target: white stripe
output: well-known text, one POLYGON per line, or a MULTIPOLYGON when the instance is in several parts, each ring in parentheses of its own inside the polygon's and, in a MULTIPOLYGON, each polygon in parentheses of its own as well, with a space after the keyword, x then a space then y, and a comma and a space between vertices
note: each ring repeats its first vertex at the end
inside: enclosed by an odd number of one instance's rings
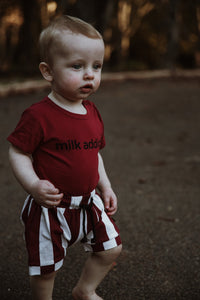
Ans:
POLYGON ((62 267, 64 261, 62 258, 62 260, 56 263, 55 264, 55 271, 56 271, 62 267))
POLYGON ((40 267, 36 266, 33 266, 29 267, 29 274, 30 276, 41 275, 41 271, 40 267))
POLYGON ((108 235, 109 240, 110 239, 114 238, 118 236, 118 232, 116 231, 114 226, 105 212, 104 210, 102 213, 102 220, 105 226, 107 235, 108 235))
POLYGON ((81 196, 72 196, 71 199, 71 203, 70 208, 73 208, 71 209, 75 208, 79 206, 81 201, 83 197, 81 196))
POLYGON ((118 232, 116 230, 114 226, 107 215, 104 209, 104 205, 101 199, 98 195, 95 195, 94 200, 95 205, 102 211, 102 220, 105 226, 107 235, 108 235, 109 240, 114 238, 118 236, 118 232))
POLYGON ((107 241, 103 243, 104 249, 104 250, 108 250, 113 248, 117 246, 116 240, 114 239, 107 241))
MULTIPOLYGON (((20 221, 21 219, 22 224, 24 224, 22 217, 24 211, 26 207, 30 197, 30 195, 28 195, 25 200, 24 203, 23 207, 22 208, 20 216, 20 221)), ((29 215, 32 204, 33 199, 32 198, 28 209, 28 215, 29 215)))
MULTIPOLYGON (((30 266, 29 269, 29 274, 30 276, 41 275, 41 268, 37 266, 30 266)), ((59 270, 62 266, 64 261, 63 258, 62 260, 56 263, 55 264, 55 271, 59 270)))
POLYGON ((93 202, 99 209, 99 210, 103 211, 104 209, 104 205, 102 200, 96 193, 95 196, 93 198, 93 202))
MULTIPOLYGON (((84 235, 83 232, 83 210, 81 210, 80 216, 80 220, 79 233, 77 238, 75 242, 76 243, 82 239, 84 235)), ((85 219, 86 232, 87 234, 87 215, 85 219)))
POLYGON ((28 211, 28 217, 29 215, 31 210, 32 204, 34 199, 32 197, 31 199, 28 211))
MULTIPOLYGON (((79 206, 84 196, 72 196, 71 199, 71 205, 69 207, 70 209, 74 209, 79 208, 79 206)), ((94 197, 95 195, 95 190, 94 190, 90 193, 90 197, 94 197)))
POLYGON ((22 210, 22 214, 28 202, 30 196, 28 195, 25 200, 24 203, 22 210))
POLYGON ((48 209, 44 207, 41 206, 42 211, 41 212, 40 228, 39 233, 39 243, 40 251, 39 249, 40 255, 40 264, 41 266, 45 266, 49 265, 54 264, 54 255, 52 241, 51 237, 50 224, 49 220, 48 209))
POLYGON ((96 193, 95 190, 95 189, 91 192, 91 196, 94 197, 96 193))
POLYGON ((63 231, 62 238, 62 246, 64 250, 64 254, 66 255, 66 250, 68 246, 68 241, 70 241, 72 236, 71 233, 70 229, 65 217, 64 216, 65 208, 59 208, 58 206, 57 211, 57 216, 60 223, 60 227, 63 231))

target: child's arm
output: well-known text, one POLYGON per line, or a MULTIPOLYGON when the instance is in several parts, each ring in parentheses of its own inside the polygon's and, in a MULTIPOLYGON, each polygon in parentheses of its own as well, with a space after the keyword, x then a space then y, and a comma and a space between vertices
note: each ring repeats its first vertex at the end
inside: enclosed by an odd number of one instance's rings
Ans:
POLYGON ((111 184, 106 173, 104 166, 103 160, 100 154, 98 154, 99 162, 98 168, 99 174, 99 181, 97 186, 101 193, 102 197, 104 201, 105 208, 109 216, 110 215, 114 215, 117 210, 117 198, 115 194, 112 189, 111 184))
POLYGON ((32 156, 27 153, 22 152, 21 150, 11 145, 9 149, 9 160, 15 176, 19 182, 28 193, 31 194, 37 203, 48 208, 55 206, 59 204, 64 194, 59 194, 59 190, 50 182, 46 180, 40 180, 34 170, 32 163, 32 156))

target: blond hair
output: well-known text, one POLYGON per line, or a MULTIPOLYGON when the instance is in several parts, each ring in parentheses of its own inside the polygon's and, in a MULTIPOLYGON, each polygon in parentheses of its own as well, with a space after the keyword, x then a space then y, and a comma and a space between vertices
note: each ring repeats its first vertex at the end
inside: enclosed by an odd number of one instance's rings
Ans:
POLYGON ((102 39, 102 37, 100 33, 90 24, 78 18, 66 15, 57 18, 50 23, 41 33, 39 39, 40 56, 41 60, 46 62, 49 63, 51 62, 51 48, 53 44, 58 36, 63 31, 68 31, 72 33, 73 34, 81 34, 89 38, 96 39, 102 39))

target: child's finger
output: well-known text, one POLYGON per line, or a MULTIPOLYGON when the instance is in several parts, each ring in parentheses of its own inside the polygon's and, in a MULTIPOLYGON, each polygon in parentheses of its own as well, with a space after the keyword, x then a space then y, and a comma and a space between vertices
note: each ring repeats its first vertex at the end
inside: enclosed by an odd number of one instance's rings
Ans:
POLYGON ((104 206, 106 210, 109 210, 110 206, 109 199, 106 199, 105 197, 104 202, 104 206))
POLYGON ((59 193, 61 194, 49 194, 47 195, 47 199, 51 201, 58 201, 62 199, 63 197, 63 193, 59 193))
POLYGON ((53 194, 59 194, 59 190, 57 188, 53 188, 49 191, 53 194))
POLYGON ((59 193, 59 189, 55 187, 52 183, 47 180, 41 180, 42 185, 43 183, 43 188, 45 188, 47 192, 47 193, 52 194, 57 194, 59 193))
POLYGON ((55 207, 59 205, 62 200, 63 196, 63 194, 58 194, 60 195, 52 196, 52 195, 48 198, 46 199, 44 204, 45 204, 44 206, 48 208, 55 207))

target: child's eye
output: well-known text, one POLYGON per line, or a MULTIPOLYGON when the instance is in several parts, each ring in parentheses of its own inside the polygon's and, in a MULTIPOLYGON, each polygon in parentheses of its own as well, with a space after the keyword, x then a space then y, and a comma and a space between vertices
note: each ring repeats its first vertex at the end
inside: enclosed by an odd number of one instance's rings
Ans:
POLYGON ((101 67, 103 66, 99 63, 95 64, 94 63, 93 68, 96 70, 103 68, 101 67))
POLYGON ((73 69, 77 70, 81 69, 82 65, 80 64, 73 64, 72 67, 73 69))

